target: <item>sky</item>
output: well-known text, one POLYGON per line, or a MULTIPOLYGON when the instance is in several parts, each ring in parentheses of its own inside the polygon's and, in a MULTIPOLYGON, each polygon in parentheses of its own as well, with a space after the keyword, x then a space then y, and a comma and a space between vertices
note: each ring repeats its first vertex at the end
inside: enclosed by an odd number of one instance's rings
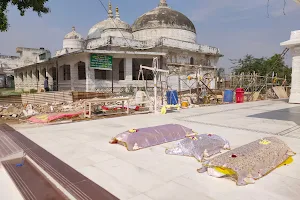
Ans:
MULTIPOLYGON (((300 29, 300 4, 296 4, 293 0, 286 0, 285 15, 283 11, 284 0, 270 0, 269 7, 267 10, 268 0, 168 0, 167 2, 171 8, 181 12, 191 19, 195 25, 197 30, 197 42, 219 48, 224 57, 220 59, 218 66, 227 69, 227 73, 232 66, 230 59, 240 59, 248 53, 257 57, 270 56, 276 53, 281 53, 284 48, 280 47, 280 43, 289 39, 291 31, 300 29)), ((46 5, 52 9, 50 13, 40 17, 35 13, 29 10, 24 17, 21 17, 18 10, 10 5, 8 13, 10 27, 8 32, 0 32, 0 54, 5 55, 15 55, 16 47, 23 47, 38 48, 43 47, 50 50, 54 56, 55 51, 61 49, 64 36, 75 26, 77 32, 86 37, 89 30, 93 25, 107 18, 107 14, 98 0, 50 0, 46 5)), ((112 0, 112 4, 114 8, 118 6, 120 11, 121 19, 131 24, 142 14, 158 6, 159 0, 112 0)), ((291 58, 288 54, 285 61, 290 65, 291 58)), ((107 7, 108 0, 102 0, 107 7)))

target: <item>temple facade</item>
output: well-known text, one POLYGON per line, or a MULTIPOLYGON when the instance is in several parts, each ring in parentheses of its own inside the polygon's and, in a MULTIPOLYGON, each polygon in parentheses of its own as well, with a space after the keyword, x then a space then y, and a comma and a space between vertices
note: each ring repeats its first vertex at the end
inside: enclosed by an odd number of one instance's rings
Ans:
MULTIPOLYGON (((213 78, 218 60, 222 56, 218 48, 200 44, 196 44, 197 32, 193 23, 183 14, 170 8, 165 0, 160 0, 159 6, 137 18, 135 22, 131 25, 121 20, 119 9, 116 7, 114 15, 111 3, 109 3, 108 18, 96 24, 89 30, 86 38, 82 37, 73 27, 71 32, 65 35, 63 42, 62 49, 56 52, 54 57, 48 58, 42 62, 36 63, 30 63, 14 69, 16 89, 22 89, 26 90, 35 89, 40 90, 46 77, 49 77, 49 84, 52 90, 94 91, 112 88, 127 89, 131 87, 142 87, 144 83, 139 76, 140 65, 152 66, 152 61, 154 57, 158 57, 160 61, 160 68, 165 69, 169 69, 173 67, 200 67, 198 76, 209 76, 213 78)), ((171 74, 168 78, 168 85, 173 89, 177 89, 179 83, 178 76, 171 74)), ((144 79, 148 80, 148 84, 150 87, 153 79, 151 71, 144 71, 144 79)), ((213 88, 214 84, 209 87, 213 88)))

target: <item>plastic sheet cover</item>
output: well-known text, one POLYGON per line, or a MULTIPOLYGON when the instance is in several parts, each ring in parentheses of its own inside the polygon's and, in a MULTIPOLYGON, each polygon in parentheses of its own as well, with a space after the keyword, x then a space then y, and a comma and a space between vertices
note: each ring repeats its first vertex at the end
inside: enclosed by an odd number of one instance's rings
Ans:
POLYGON ((204 163, 202 168, 197 171, 201 173, 207 171, 209 175, 216 177, 227 177, 232 179, 236 181, 237 185, 241 186, 242 185, 253 184, 258 179, 266 175, 273 170, 282 165, 286 163, 290 163, 294 154, 295 154, 284 142, 279 139, 275 137, 268 137, 263 139, 255 141, 215 157, 210 160, 204 163))
POLYGON ((32 117, 28 119, 29 122, 38 123, 47 123, 62 119, 70 119, 78 116, 84 113, 83 111, 77 111, 79 112, 62 113, 53 113, 37 115, 32 117))
POLYGON ((176 124, 166 124, 168 125, 163 125, 159 126, 136 129, 129 130, 125 132, 119 134, 109 142, 113 144, 118 143, 124 145, 127 149, 128 151, 132 151, 141 149, 149 147, 178 140, 182 139, 189 135, 196 134, 191 131, 193 130, 186 127, 176 124))
POLYGON ((176 147, 169 149, 166 150, 166 154, 172 155, 176 155, 194 157, 199 161, 202 161, 203 158, 209 157, 216 154, 221 152, 222 149, 226 149, 229 150, 230 146, 229 142, 217 135, 207 134, 203 134, 201 135, 189 136, 187 137, 183 140, 177 143, 176 147))

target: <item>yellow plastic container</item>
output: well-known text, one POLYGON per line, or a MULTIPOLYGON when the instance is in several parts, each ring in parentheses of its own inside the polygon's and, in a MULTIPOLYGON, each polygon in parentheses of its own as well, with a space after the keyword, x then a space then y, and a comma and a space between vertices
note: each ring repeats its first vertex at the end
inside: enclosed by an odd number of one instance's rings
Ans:
POLYGON ((189 103, 185 101, 184 100, 181 104, 182 109, 183 108, 187 108, 189 105, 189 103))

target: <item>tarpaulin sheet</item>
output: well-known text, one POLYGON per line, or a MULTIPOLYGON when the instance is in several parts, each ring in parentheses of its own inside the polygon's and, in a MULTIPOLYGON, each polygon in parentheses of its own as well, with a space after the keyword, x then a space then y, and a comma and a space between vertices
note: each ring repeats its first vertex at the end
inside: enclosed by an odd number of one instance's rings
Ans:
POLYGON ((275 169, 283 163, 290 159, 295 154, 284 142, 279 139, 275 137, 268 137, 261 140, 258 140, 222 154, 211 159, 211 160, 204 163, 202 168, 197 171, 201 173, 207 171, 209 175, 217 177, 230 177, 236 181, 237 185, 243 185, 252 184, 258 179, 266 175, 270 172, 275 169))
POLYGON ((202 135, 189 136, 183 140, 177 143, 176 147, 169 149, 166 150, 166 154, 172 155, 176 155, 194 157, 199 161, 202 161, 203 158, 209 157, 218 153, 220 153, 222 149, 226 149, 229 150, 230 146, 229 142, 217 135, 209 134, 200 134, 202 135))
POLYGON ((111 140, 111 143, 118 143, 124 145, 127 149, 128 151, 132 151, 141 149, 149 147, 178 140, 185 138, 188 135, 194 134, 192 130, 186 127, 176 124, 169 124, 165 125, 157 126, 154 127, 150 127, 138 129, 129 130, 120 134, 119 134, 111 140))
POLYGON ((28 119, 30 122, 37 123, 47 123, 52 122, 59 119, 70 118, 76 117, 83 113, 83 111, 76 111, 78 112, 64 113, 57 113, 43 114, 34 116, 28 119))

